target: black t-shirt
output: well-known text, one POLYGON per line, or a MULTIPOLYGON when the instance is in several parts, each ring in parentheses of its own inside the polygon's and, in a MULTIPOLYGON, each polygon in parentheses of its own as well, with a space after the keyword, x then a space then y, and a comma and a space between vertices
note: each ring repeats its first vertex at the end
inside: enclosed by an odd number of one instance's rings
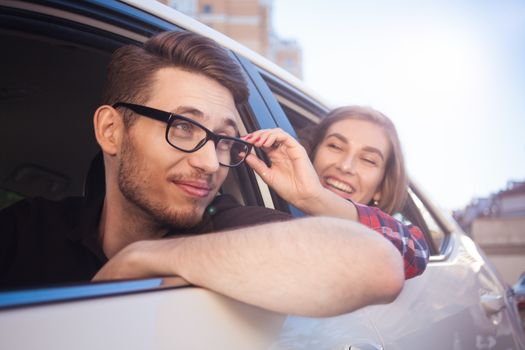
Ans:
MULTIPOLYGON (((102 198, 89 201, 81 197, 73 197, 58 201, 53 201, 37 198, 23 200, 0 212, 0 288, 11 287, 47 285, 57 283, 89 281, 107 261, 98 234, 98 226, 102 205, 102 198)), ((287 213, 262 207, 241 206, 230 196, 223 195, 216 197, 208 207, 200 224, 190 229, 178 230, 174 229, 165 236, 170 236, 206 233, 269 222, 287 220, 291 218, 287 213)))

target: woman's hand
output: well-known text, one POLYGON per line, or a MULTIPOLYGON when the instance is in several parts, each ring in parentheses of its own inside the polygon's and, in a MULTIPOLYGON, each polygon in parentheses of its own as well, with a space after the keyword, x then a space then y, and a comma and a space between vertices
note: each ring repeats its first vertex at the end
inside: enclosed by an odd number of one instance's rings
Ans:
POLYGON ((302 210, 306 209, 312 201, 317 200, 325 189, 322 187, 317 174, 313 166, 310 161, 306 151, 301 144, 290 135, 279 128, 258 130, 241 138, 257 147, 262 148, 268 156, 271 162, 270 168, 261 160, 251 153, 246 160, 249 166, 271 187, 284 199, 302 210))

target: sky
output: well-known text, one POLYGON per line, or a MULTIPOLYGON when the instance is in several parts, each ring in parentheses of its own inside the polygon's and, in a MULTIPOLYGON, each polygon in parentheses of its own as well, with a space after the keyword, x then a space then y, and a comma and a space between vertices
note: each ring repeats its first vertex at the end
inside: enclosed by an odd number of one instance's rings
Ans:
POLYGON ((273 0, 273 30, 280 38, 296 40, 303 50, 303 81, 333 106, 353 104, 368 105, 384 113, 393 120, 400 134, 409 174, 438 205, 447 210, 463 208, 475 197, 485 197, 506 188, 508 180, 525 181, 525 1, 511 0, 399 0, 395 1, 385 0, 273 0))

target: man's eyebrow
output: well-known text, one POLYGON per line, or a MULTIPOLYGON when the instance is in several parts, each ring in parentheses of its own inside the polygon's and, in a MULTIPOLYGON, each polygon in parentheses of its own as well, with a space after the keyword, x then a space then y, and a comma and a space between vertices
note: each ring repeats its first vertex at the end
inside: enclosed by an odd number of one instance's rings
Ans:
MULTIPOLYGON (((385 158, 382 152, 377 148, 370 146, 366 146, 362 148, 363 151, 377 154, 384 162, 385 158)), ((330 137, 332 137, 336 138, 342 142, 346 144, 348 144, 349 143, 346 137, 338 133, 331 133, 324 138, 327 139, 330 137)))
MULTIPOLYGON (((202 123, 205 120, 211 118, 200 110, 194 107, 188 106, 180 106, 171 112, 175 114, 181 114, 186 116, 189 115, 198 120, 195 120, 202 123)), ((234 119, 226 117, 227 118, 222 118, 225 127, 230 126, 234 129, 237 134, 239 134, 239 132, 236 121, 234 119)))

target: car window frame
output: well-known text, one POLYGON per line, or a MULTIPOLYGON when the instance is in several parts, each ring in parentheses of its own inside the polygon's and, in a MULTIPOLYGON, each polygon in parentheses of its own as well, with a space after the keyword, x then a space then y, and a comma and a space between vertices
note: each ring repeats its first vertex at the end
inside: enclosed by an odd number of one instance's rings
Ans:
MULTIPOLYGON (((453 230, 444 218, 439 214, 439 210, 431 203, 416 184, 411 181, 410 188, 414 196, 418 198, 436 224, 438 225, 444 235, 441 247, 435 247, 435 244, 433 240, 430 236, 430 231, 422 213, 418 210, 419 222, 423 222, 426 229, 424 233, 428 244, 435 248, 433 252, 431 247, 431 253, 429 261, 432 262, 444 261, 448 259, 452 251, 454 243, 452 236, 453 230)), ((418 225, 418 222, 413 224, 418 225)))
MULTIPOLYGON (((305 94, 261 67, 251 63, 246 58, 242 58, 241 61, 249 77, 255 85, 264 103, 267 107, 267 112, 272 117, 273 123, 262 115, 257 115, 261 128, 280 128, 297 139, 296 131, 287 115, 281 106, 278 96, 282 96, 298 106, 303 105, 307 108, 314 106, 324 113, 329 109, 320 103, 317 103, 305 94), (281 95, 275 93, 277 89, 281 95)), ((284 200, 273 190, 269 189, 275 208, 284 211, 291 213, 294 217, 303 217, 305 214, 284 200)), ((267 160, 264 154, 259 157, 267 160)))
MULTIPOLYGON (((98 1, 75 3, 63 3, 59 1, 51 1, 45 5, 13 3, 20 6, 2 8, 1 18, 10 20, 2 23, 2 28, 8 25, 10 30, 32 33, 37 27, 39 34, 46 38, 75 42, 80 39, 82 46, 111 51, 125 44, 132 44, 142 42, 159 31, 168 30, 184 30, 175 24, 167 22, 124 3, 109 3, 98 1), (135 24, 123 29, 119 27, 123 21, 135 21, 135 24), (69 11, 76 14, 73 21, 68 17, 69 11)), ((0 290, 0 297, 12 300, 0 306, 0 310, 6 308, 21 307, 106 297, 163 290, 167 288, 176 288, 191 287, 186 283, 174 282, 167 278, 155 279, 145 279, 122 281, 69 283, 49 286, 35 286, 35 288, 14 288, 0 290), (25 298, 33 291, 34 298, 25 298)), ((265 206, 270 208, 274 207, 267 185, 245 164, 238 173, 239 180, 239 192, 244 196, 241 201, 243 204, 265 206)), ((239 129, 250 132, 256 130, 270 114, 252 79, 248 79, 250 98, 246 105, 237 106, 241 115, 239 129)), ((225 47, 231 57, 240 63, 242 72, 247 76, 246 67, 253 69, 252 63, 225 47)))

